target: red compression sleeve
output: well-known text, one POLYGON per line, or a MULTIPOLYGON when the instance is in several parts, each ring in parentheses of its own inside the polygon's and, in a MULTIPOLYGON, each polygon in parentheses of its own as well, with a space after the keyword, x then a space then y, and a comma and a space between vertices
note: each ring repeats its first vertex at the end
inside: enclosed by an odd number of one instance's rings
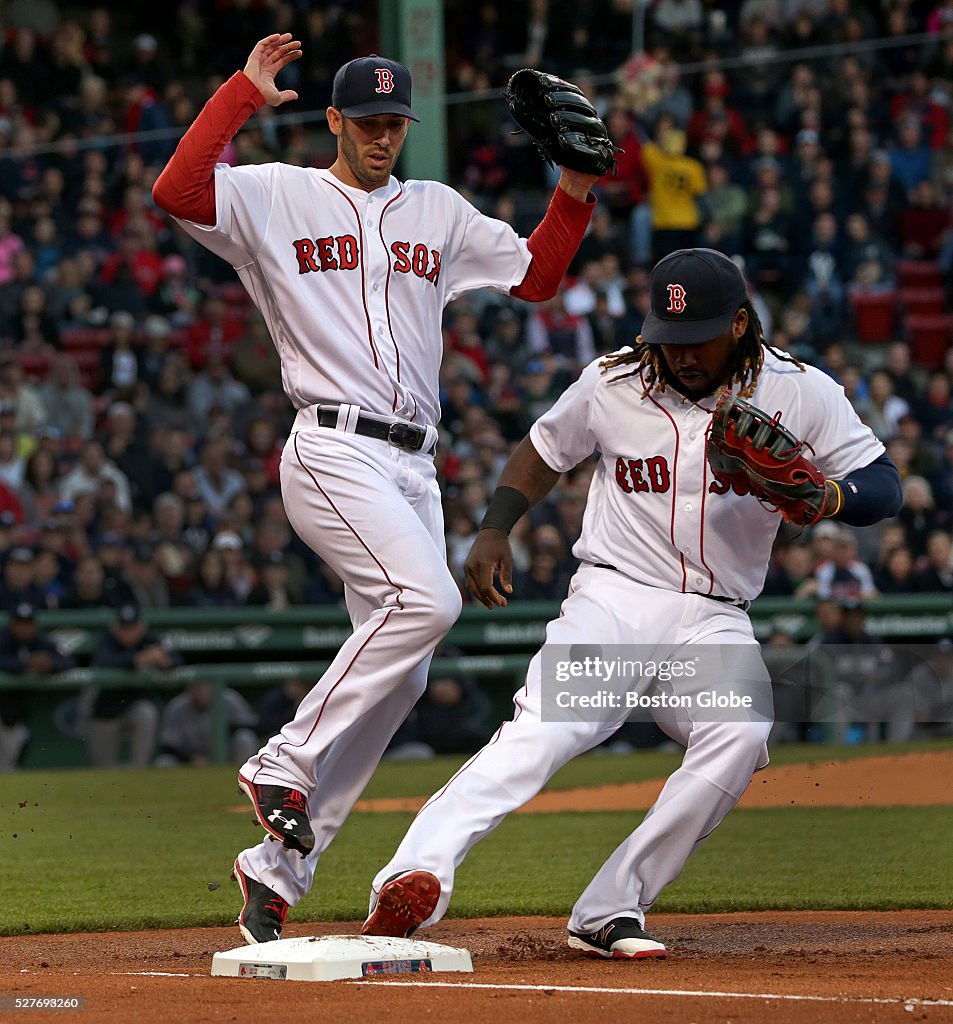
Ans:
POLYGON ((590 194, 589 201, 581 202, 573 198, 561 187, 557 187, 544 217, 527 241, 532 259, 524 279, 510 290, 511 296, 538 303, 554 296, 579 245, 590 222, 596 201, 590 194))
POLYGON ((153 198, 158 206, 174 216, 210 226, 216 223, 214 168, 225 147, 241 127, 266 102, 259 90, 243 72, 237 72, 214 93, 179 143, 175 152, 153 186, 153 198))

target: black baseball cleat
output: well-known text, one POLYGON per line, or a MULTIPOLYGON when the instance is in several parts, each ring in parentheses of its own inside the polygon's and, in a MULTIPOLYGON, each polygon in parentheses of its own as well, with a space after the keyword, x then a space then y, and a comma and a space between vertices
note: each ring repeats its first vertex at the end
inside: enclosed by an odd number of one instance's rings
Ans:
POLYGON ((580 950, 590 956, 611 959, 630 959, 667 958, 667 950, 663 944, 645 932, 637 919, 620 917, 611 921, 593 933, 569 932, 568 945, 572 948, 580 950))
POLYGON ((434 875, 424 870, 412 870, 395 875, 382 886, 376 906, 361 928, 361 934, 407 938, 434 913, 441 894, 440 883, 434 875))
POLYGON ((306 856, 314 849, 315 837, 311 827, 307 807, 307 797, 300 790, 272 785, 259 785, 249 781, 239 774, 238 778, 239 790, 247 796, 253 805, 257 818, 264 829, 287 848, 306 856))
POLYGON ((236 921, 246 944, 263 943, 279 939, 290 905, 280 896, 261 882, 251 878, 242 871, 236 858, 231 877, 239 884, 244 898, 244 906, 236 921))

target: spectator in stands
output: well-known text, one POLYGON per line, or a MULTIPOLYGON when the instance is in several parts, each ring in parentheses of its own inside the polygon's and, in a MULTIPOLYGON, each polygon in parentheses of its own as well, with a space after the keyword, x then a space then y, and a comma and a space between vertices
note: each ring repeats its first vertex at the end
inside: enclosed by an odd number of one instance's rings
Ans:
POLYGON ((557 547, 550 544, 541 544, 537 541, 532 548, 528 570, 515 572, 513 576, 513 593, 520 600, 557 602, 565 595, 568 584, 568 576, 560 566, 557 547))
MULTIPOLYGON (((182 578, 187 574, 187 565, 181 557, 177 558, 177 549, 168 550, 166 546, 157 547, 146 541, 139 541, 132 546, 125 561, 124 579, 130 590, 134 601, 140 607, 145 609, 166 608, 171 604, 169 584, 165 574, 160 567, 159 556, 164 554, 168 564, 170 576, 182 578)), ((187 585, 188 580, 184 579, 181 586, 187 585)))
MULTIPOLYGON (((172 331, 169 321, 163 316, 153 314, 144 318, 143 325, 144 346, 137 349, 138 371, 139 380, 151 388, 155 387, 169 353, 169 341, 172 331)), ((144 392, 140 385, 139 392, 144 392)))
POLYGON ((853 531, 848 528, 840 527, 833 540, 830 558, 818 565, 815 571, 818 586, 817 593, 818 597, 824 599, 849 600, 865 599, 877 596, 877 592, 870 567, 857 558, 857 542, 853 531))
POLYGON ((188 266, 185 259, 176 252, 165 257, 162 267, 162 276, 153 305, 162 316, 176 326, 186 326, 194 320, 201 301, 201 295, 188 276, 188 266))
POLYGON ((210 293, 204 299, 199 316, 186 327, 186 350, 189 364, 192 370, 199 370, 205 367, 211 355, 217 356, 226 361, 231 358, 234 344, 244 331, 244 316, 228 316, 228 310, 224 300, 214 293, 210 293))
POLYGON ((47 423, 47 413, 37 388, 26 381, 21 364, 14 353, 0 352, 0 400, 11 405, 16 411, 16 429, 18 433, 33 436, 47 423))
POLYGON ((288 558, 280 551, 273 551, 258 562, 257 569, 257 581, 247 597, 246 605, 260 606, 272 611, 280 611, 299 603, 290 585, 288 558))
POLYGON ((121 509, 128 512, 131 508, 131 495, 129 481, 115 464, 106 459, 102 444, 95 440, 90 440, 83 445, 77 465, 60 479, 59 489, 61 500, 74 500, 79 494, 97 494, 103 485, 108 484, 115 490, 115 503, 121 509))
POLYGON ((11 408, 4 402, 0 407, 0 481, 15 492, 20 492, 25 481, 25 462, 18 450, 18 440, 15 433, 7 429, 8 425, 12 428, 16 410, 11 408))
POLYGON ((883 368, 891 378, 894 388, 894 392, 911 407, 916 404, 920 389, 912 365, 910 345, 903 341, 893 341, 887 347, 885 360, 883 368))
MULTIPOLYGON (((162 712, 158 736, 158 749, 154 764, 159 767, 174 767, 184 765, 201 765, 213 762, 213 710, 214 690, 212 682, 198 680, 188 683, 184 692, 171 699, 162 712)), ((242 695, 230 687, 224 687, 221 694, 228 740, 228 756, 230 761, 240 764, 258 749, 259 743, 256 731, 257 715, 242 695)))
POLYGON ((162 363, 158 378, 150 389, 145 411, 146 418, 155 430, 181 430, 190 435, 198 434, 205 425, 197 422, 188 404, 188 386, 190 379, 188 368, 180 352, 169 352, 162 363))
POLYGON ((27 604, 36 607, 44 607, 43 595, 34 584, 34 551, 30 548, 19 544, 7 553, 3 565, 2 581, 0 579, 0 611, 10 612, 20 604, 27 604))
POLYGON ((693 245, 702 220, 699 201, 707 192, 707 181, 703 165, 693 157, 686 156, 686 134, 674 126, 671 118, 662 116, 656 125, 654 140, 646 143, 643 150, 643 157, 649 178, 649 199, 652 210, 653 236, 653 261, 672 251, 693 245))
POLYGON ((195 583, 190 592, 189 603, 199 607, 234 607, 241 603, 226 577, 224 561, 220 550, 209 549, 201 557, 198 563, 195 583))
MULTIPOLYGON (((74 659, 59 649, 54 642, 40 632, 36 622, 34 605, 22 601, 11 609, 9 620, 0 631, 0 672, 10 675, 45 676, 67 670, 75 665, 74 659)), ((33 707, 33 693, 29 690, 6 690, 0 690, 0 773, 16 769, 30 735, 28 724, 33 707)))
POLYGON ((94 425, 92 397, 79 383, 78 365, 66 354, 53 358, 45 383, 40 390, 40 396, 47 414, 47 427, 57 429, 65 438, 86 440, 92 436, 94 425))
POLYGON ((67 587, 65 578, 66 574, 66 561, 60 557, 53 551, 41 548, 36 554, 34 561, 33 583, 42 596, 42 603, 36 607, 48 610, 55 610, 59 608, 67 587))
POLYGON ((880 440, 885 442, 897 435, 899 418, 910 411, 906 403, 894 393, 893 381, 890 375, 882 370, 876 370, 869 377, 869 396, 857 402, 855 408, 858 414, 880 440))
POLYGON ((897 123, 897 144, 890 152, 892 174, 909 195, 918 184, 931 180, 931 152, 923 137, 923 130, 919 120, 916 116, 905 115, 897 123))
MULTIPOLYGON (((469 754, 480 748, 489 737, 491 730, 488 724, 490 701, 475 680, 467 676, 434 671, 425 691, 404 723, 393 738, 385 756, 389 760, 412 760, 432 758, 436 754, 469 754)), ((443 644, 436 654, 437 659, 460 655, 459 650, 443 644)))
POLYGON ((249 392, 247 386, 233 377, 222 354, 214 352, 208 355, 203 369, 194 374, 187 390, 187 402, 194 417, 199 421, 208 419, 213 409, 219 409, 230 415, 238 411, 249 399, 249 392))
POLYGON ((953 398, 949 376, 943 371, 936 371, 930 374, 925 394, 916 404, 914 412, 926 435, 930 440, 939 441, 953 428, 953 398))
POLYGON ((584 316, 568 312, 565 303, 565 292, 560 291, 551 299, 536 306, 527 321, 526 332, 529 346, 534 357, 549 356, 556 367, 568 370, 574 378, 595 356, 595 349, 590 325, 584 316))
POLYGON ((797 600, 811 599, 816 596, 818 589, 818 581, 814 574, 814 554, 809 544, 797 543, 778 543, 775 548, 773 560, 768 572, 762 593, 766 596, 789 596, 797 600))
POLYGON ((599 193, 607 205, 610 213, 622 230, 628 242, 627 249, 629 257, 635 263, 647 265, 651 259, 652 212, 648 200, 649 179, 642 155, 642 147, 634 122, 627 111, 618 108, 609 114, 607 121, 610 138, 624 151, 619 154, 616 175, 604 178, 599 184, 599 193))
POLYGON ((138 381, 138 358, 133 346, 135 339, 135 319, 132 314, 124 310, 118 310, 110 316, 109 323, 110 334, 108 343, 102 350, 101 358, 100 381, 101 385, 112 398, 128 400, 132 398, 138 381))
POLYGON ((231 498, 237 493, 245 489, 245 484, 241 474, 229 466, 231 451, 231 440, 227 437, 211 437, 203 446, 194 475, 196 488, 201 495, 213 517, 221 516, 226 510, 231 498))
POLYGON ((937 509, 931 486, 925 478, 911 473, 903 481, 904 500, 898 518, 904 529, 905 539, 915 558, 919 558, 925 555, 927 538, 934 532, 947 526, 950 518, 949 511, 937 509))
POLYGON ((922 593, 953 593, 953 540, 947 530, 936 530, 926 538, 926 564, 915 576, 915 590, 922 593))
POLYGON ((129 482, 133 503, 146 505, 154 483, 151 472, 150 454, 144 436, 139 415, 130 403, 123 401, 114 401, 107 409, 103 429, 99 436, 106 458, 113 463, 129 482))
POLYGON ((80 609, 117 608, 130 598, 129 587, 117 576, 108 578, 101 563, 96 555, 86 555, 77 562, 73 575, 72 583, 62 598, 61 607, 67 609, 80 609))
MULTIPOLYGON (((149 764, 154 748, 159 717, 155 703, 145 695, 141 687, 125 686, 116 688, 105 687, 97 688, 92 696, 89 714, 83 725, 90 761, 96 768, 119 764, 120 744, 125 737, 129 743, 129 765, 142 768, 149 764)), ((182 662, 180 656, 147 628, 137 605, 129 604, 119 608, 115 621, 97 644, 91 662, 93 668, 121 669, 127 672, 144 671, 168 671, 182 662)))
POLYGON ((915 565, 913 556, 909 548, 905 545, 899 545, 889 551, 883 564, 876 567, 874 573, 874 580, 878 592, 885 595, 912 593, 915 589, 915 565))

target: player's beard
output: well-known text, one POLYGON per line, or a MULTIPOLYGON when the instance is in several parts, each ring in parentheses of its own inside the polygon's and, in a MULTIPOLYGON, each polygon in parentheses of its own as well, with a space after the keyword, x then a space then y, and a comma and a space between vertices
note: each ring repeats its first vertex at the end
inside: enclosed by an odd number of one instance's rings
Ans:
POLYGON ((360 148, 349 134, 347 119, 343 119, 340 141, 341 155, 353 175, 363 188, 373 190, 385 186, 388 182, 400 148, 386 152, 374 147, 366 147, 363 157, 360 148), (368 157, 374 153, 382 153, 388 159, 379 165, 371 161, 368 157))

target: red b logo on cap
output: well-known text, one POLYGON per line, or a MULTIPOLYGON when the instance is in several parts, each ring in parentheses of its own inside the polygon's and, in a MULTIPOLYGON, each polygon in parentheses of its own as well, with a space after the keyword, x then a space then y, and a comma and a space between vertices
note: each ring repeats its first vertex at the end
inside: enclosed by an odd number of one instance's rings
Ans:
POLYGON ((684 312, 686 308, 685 298, 687 293, 682 285, 677 283, 667 285, 669 297, 669 304, 666 311, 672 313, 680 314, 684 312))
POLYGON ((378 93, 390 94, 394 88, 394 82, 393 75, 390 69, 384 68, 379 68, 374 70, 378 80, 378 85, 375 91, 378 93))

